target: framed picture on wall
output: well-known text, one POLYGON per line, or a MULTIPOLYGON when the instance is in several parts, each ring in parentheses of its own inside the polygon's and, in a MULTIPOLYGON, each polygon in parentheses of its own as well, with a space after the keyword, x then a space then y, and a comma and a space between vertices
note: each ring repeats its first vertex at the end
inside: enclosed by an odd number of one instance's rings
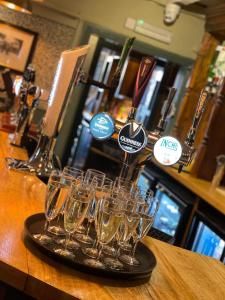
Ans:
POLYGON ((20 72, 24 72, 27 65, 31 60, 35 45, 37 36, 37 34, 31 31, 12 25, 0 21, 0 66, 4 67, 20 72))

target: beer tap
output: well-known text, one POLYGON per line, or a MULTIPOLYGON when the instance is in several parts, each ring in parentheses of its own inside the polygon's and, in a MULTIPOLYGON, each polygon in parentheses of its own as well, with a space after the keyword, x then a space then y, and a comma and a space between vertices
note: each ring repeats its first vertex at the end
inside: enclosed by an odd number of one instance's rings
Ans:
POLYGON ((110 81, 111 82, 106 83, 97 81, 93 79, 87 74, 85 73, 81 70, 80 75, 80 83, 85 84, 92 85, 97 87, 100 89, 104 89, 106 92, 106 96, 101 101, 101 102, 96 109, 98 111, 100 106, 103 110, 107 111, 110 110, 111 103, 114 96, 116 90, 119 84, 121 75, 122 72, 126 61, 128 57, 132 47, 135 40, 135 36, 131 38, 127 38, 124 44, 121 55, 115 70, 110 81))
POLYGON ((55 75, 50 95, 48 101, 48 106, 42 125, 42 130, 35 150, 31 157, 27 160, 20 160, 12 158, 6 158, 6 162, 9 169, 26 172, 40 176, 44 179, 48 178, 53 169, 61 169, 61 164, 54 151, 57 136, 62 124, 66 109, 69 102, 70 96, 72 89, 77 83, 79 81, 80 71, 89 48, 87 44, 73 49, 62 52, 60 58, 55 75))
POLYGON ((209 94, 204 88, 201 92, 197 106, 197 107, 193 120, 192 125, 184 142, 183 147, 182 155, 179 161, 179 165, 178 172, 179 174, 181 172, 184 166, 186 166, 191 163, 195 149, 193 146, 194 144, 197 131, 201 119, 204 111, 205 111, 206 105, 208 101, 211 96, 210 92, 209 94))
POLYGON ((33 112, 36 105, 35 105, 40 95, 40 89, 39 89, 34 85, 35 77, 35 70, 30 65, 26 70, 23 76, 23 79, 22 84, 20 88, 19 95, 20 103, 19 108, 17 114, 17 125, 12 139, 11 144, 15 146, 22 147, 24 146, 24 141, 26 137, 28 130, 28 125, 30 117, 31 112, 33 112))
POLYGON ((132 179, 135 181, 146 162, 154 157, 159 163, 166 166, 170 166, 177 163, 180 164, 179 171, 180 173, 184 165, 187 166, 192 160, 195 149, 193 147, 197 129, 207 102, 209 95, 205 90, 202 91, 200 97, 193 122, 183 146, 175 137, 169 136, 164 136, 163 134, 166 124, 166 119, 171 107, 172 102, 176 92, 174 87, 169 88, 168 94, 162 114, 157 126, 153 131, 147 132, 143 125, 135 120, 136 111, 148 82, 154 69, 155 61, 152 57, 150 58, 144 58, 141 62, 136 81, 132 107, 126 122, 124 123, 114 120, 106 113, 100 113, 95 115, 90 122, 90 131, 94 138, 103 141, 110 138, 118 142, 119 146, 124 152, 124 158, 122 162, 122 166, 120 176, 128 180, 132 179))

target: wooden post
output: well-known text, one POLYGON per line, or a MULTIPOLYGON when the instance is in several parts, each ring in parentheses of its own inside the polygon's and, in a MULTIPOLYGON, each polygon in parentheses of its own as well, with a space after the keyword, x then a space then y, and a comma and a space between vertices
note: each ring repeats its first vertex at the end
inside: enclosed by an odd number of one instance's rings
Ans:
MULTIPOLYGON (((184 140, 191 125, 194 114, 201 90, 206 86, 207 80, 209 72, 209 68, 211 63, 214 56, 215 50, 219 42, 211 34, 206 32, 204 35, 202 43, 194 66, 191 74, 190 81, 188 86, 179 111, 175 124, 173 134, 178 137, 181 141, 184 140)), ((203 138, 205 129, 207 124, 211 105, 209 104, 206 112, 203 117, 197 134, 196 139, 195 145, 198 145, 203 138)))
POLYGON ((199 148, 192 167, 191 170, 191 175, 202 178, 207 180, 211 180, 214 174, 216 167, 216 157, 221 154, 225 154, 225 121, 224 123, 225 117, 225 77, 219 91, 213 100, 214 104, 210 115, 204 137, 199 148))

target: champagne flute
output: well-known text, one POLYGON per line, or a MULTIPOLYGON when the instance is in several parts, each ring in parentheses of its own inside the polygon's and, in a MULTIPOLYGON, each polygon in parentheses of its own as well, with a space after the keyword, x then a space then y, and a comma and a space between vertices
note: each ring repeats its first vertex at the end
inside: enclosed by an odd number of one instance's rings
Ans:
POLYGON ((120 260, 126 264, 134 266, 136 266, 140 265, 139 259, 135 258, 135 255, 138 242, 145 236, 146 236, 150 229, 154 221, 154 219, 158 209, 159 203, 158 199, 156 199, 152 198, 150 202, 148 204, 148 209, 146 209, 145 213, 139 213, 139 220, 135 233, 133 230, 132 236, 134 243, 133 249, 132 250, 131 255, 124 254, 118 258, 120 259, 120 260))
POLYGON ((83 184, 77 185, 73 184, 68 198, 66 202, 64 214, 64 228, 66 232, 66 237, 64 250, 60 248, 53 250, 57 253, 72 259, 74 260, 75 254, 67 249, 70 248, 75 249, 77 248, 74 243, 76 243, 75 241, 71 240, 71 236, 82 223, 87 213, 89 207, 90 201, 93 196, 94 190, 88 186, 83 184))
POLYGON ((74 167, 69 166, 65 166, 63 169, 63 174, 70 176, 71 176, 75 179, 84 177, 84 171, 81 170, 74 167))
POLYGON ((105 205, 105 201, 103 200, 100 204, 97 215, 96 220, 97 244, 99 248, 98 255, 96 259, 85 259, 84 261, 87 265, 100 268, 105 268, 104 264, 100 261, 100 257, 102 252, 102 247, 107 244, 113 239, 117 232, 124 214, 120 211, 118 209, 117 211, 115 206, 111 204, 109 205, 105 205))
POLYGON ((91 184, 93 180, 94 177, 96 177, 102 180, 102 184, 101 182, 102 186, 104 182, 106 176, 105 173, 102 172, 98 170, 94 169, 88 169, 85 174, 84 181, 87 184, 91 184))
MULTIPOLYGON (((112 184, 108 184, 110 185, 104 185, 101 191, 99 189, 95 196, 96 197, 95 204, 95 211, 93 215, 94 219, 94 223, 96 234, 97 235, 98 235, 98 231, 97 229, 98 223, 99 209, 102 207, 103 203, 107 197, 107 194, 109 197, 110 191, 111 187, 112 189, 112 184)), ((98 256, 97 237, 96 235, 96 238, 94 242, 92 247, 87 247, 81 250, 86 255, 90 257, 95 258, 98 256)))
MULTIPOLYGON (((68 195, 68 190, 70 189, 67 189, 67 193, 65 193, 64 198, 64 202, 60 211, 57 218, 56 225, 50 226, 49 225, 48 231, 53 234, 58 235, 65 235, 65 231, 64 230, 60 225, 60 220, 63 215, 63 212, 66 200, 68 195)), ((75 177, 73 172, 69 172, 71 171, 66 168, 71 168, 66 166, 61 174, 62 177, 61 180, 65 185, 66 186, 70 187, 74 181, 76 177, 75 177)), ((81 173, 77 173, 77 175, 79 174, 81 173)))
POLYGON ((109 257, 104 259, 104 262, 107 267, 114 270, 122 270, 124 267, 122 263, 120 262, 118 258, 120 253, 121 246, 126 245, 130 239, 137 227, 139 222, 139 218, 140 218, 138 214, 129 211, 125 211, 127 212, 124 212, 124 217, 123 222, 121 222, 119 229, 117 233, 117 237, 118 247, 116 253, 115 258, 109 258, 109 257))
POLYGON ((51 221, 57 217, 60 211, 65 200, 65 196, 67 195, 69 189, 69 185, 66 184, 64 180, 62 180, 62 176, 61 172, 57 171, 53 171, 50 176, 48 181, 46 194, 45 199, 45 216, 46 220, 42 234, 35 234, 34 237, 44 244, 44 243, 48 243, 52 242, 52 238, 48 235, 47 234, 50 222, 51 221))
POLYGON ((75 236, 78 241, 87 244, 91 244, 94 242, 93 238, 89 236, 89 232, 92 224, 94 222, 94 218, 96 206, 96 194, 98 191, 100 192, 104 183, 105 178, 105 174, 103 172, 93 169, 88 169, 85 175, 84 180, 85 184, 94 185, 95 185, 95 188, 96 192, 90 204, 89 209, 87 216, 87 229, 86 234, 78 233, 75 236))
POLYGON ((127 180, 124 178, 120 177, 116 177, 115 181, 114 182, 114 187, 121 188, 121 187, 124 188, 129 191, 133 185, 134 184, 133 181, 129 180, 127 180))

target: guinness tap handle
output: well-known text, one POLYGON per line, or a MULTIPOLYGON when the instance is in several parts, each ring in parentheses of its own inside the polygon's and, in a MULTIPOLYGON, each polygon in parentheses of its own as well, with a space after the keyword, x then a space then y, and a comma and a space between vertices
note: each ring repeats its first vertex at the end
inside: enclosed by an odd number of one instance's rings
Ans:
POLYGON ((140 64, 137 76, 136 81, 133 99, 133 107, 136 108, 137 108, 140 102, 145 90, 153 71, 156 63, 155 59, 152 57, 143 57, 140 64))

